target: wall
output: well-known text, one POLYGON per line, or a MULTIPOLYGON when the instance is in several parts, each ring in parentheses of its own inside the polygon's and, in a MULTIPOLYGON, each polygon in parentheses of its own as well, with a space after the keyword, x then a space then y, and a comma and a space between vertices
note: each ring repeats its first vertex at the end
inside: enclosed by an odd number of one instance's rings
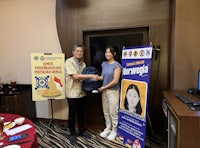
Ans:
MULTIPOLYGON (((57 33, 55 17, 55 8, 56 0, 2 0, 0 2, 0 40, 0 76, 4 82, 13 78, 17 78, 17 83, 22 84, 31 84, 31 67, 30 54, 39 52, 40 53, 50 52, 55 53, 62 53, 57 33)), ((36 107, 37 117, 45 118, 50 117, 51 113, 48 101, 41 101, 36 103, 36 107)), ((65 100, 60 100, 62 101, 55 102, 55 110, 54 108, 56 118, 67 119, 67 104, 65 100)))
POLYGON ((172 48, 172 54, 173 60, 171 73, 172 77, 171 82, 171 89, 187 91, 187 89, 192 87, 197 88, 197 82, 198 78, 197 75, 197 71, 200 70, 200 52, 199 47, 200 25, 200 21, 199 17, 200 9, 199 11, 200 1, 198 0, 184 1, 180 0, 176 0, 174 4, 175 10, 173 14, 174 22, 174 27, 172 37, 173 41, 172 48))

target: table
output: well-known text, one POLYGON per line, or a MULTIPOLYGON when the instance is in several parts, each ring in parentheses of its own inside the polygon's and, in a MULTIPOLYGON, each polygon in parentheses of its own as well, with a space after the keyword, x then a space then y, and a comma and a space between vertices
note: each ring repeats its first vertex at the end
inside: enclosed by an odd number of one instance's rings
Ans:
MULTIPOLYGON (((16 134, 16 135, 19 134, 28 133, 28 137, 23 139, 11 142, 8 142, 8 140, 9 136, 7 136, 4 132, 5 137, 4 140, 0 141, 4 143, 3 146, 14 144, 17 144, 21 146, 21 148, 39 148, 38 141, 37 142, 36 132, 33 122, 31 121, 27 118, 25 118, 25 120, 23 124, 29 124, 33 127, 31 128, 26 130, 16 134), (26 141, 28 142, 25 142, 26 141), (22 143, 23 142, 25 143, 22 143), (20 143, 22 144, 19 144, 20 143)), ((12 114, 0 113, 0 117, 4 117, 4 122, 15 121, 13 120, 19 117, 23 117, 21 116, 16 114, 12 114)), ((17 127, 20 125, 15 125, 15 127, 17 127)))
POLYGON ((194 101, 199 101, 200 96, 196 95, 192 95, 188 93, 184 92, 183 92, 164 91, 163 94, 163 110, 165 110, 167 117, 167 125, 166 129, 168 137, 168 141, 167 143, 169 148, 200 148, 200 111, 194 111, 190 109, 187 105, 175 97, 176 94, 182 94, 190 98, 194 101))

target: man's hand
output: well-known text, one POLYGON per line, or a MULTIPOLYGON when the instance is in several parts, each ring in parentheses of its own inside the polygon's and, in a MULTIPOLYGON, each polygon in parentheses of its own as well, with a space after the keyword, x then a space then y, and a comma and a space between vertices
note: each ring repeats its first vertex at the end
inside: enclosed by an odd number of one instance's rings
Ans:
POLYGON ((98 81, 98 77, 100 76, 97 75, 92 75, 91 80, 94 81, 98 81))

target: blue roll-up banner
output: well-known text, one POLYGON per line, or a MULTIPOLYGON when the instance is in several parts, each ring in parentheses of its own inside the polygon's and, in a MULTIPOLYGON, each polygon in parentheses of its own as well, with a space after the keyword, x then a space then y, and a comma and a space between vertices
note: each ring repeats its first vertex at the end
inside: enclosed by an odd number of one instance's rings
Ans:
POLYGON ((122 53, 122 76, 121 87, 120 102, 119 111, 118 128, 117 139, 121 141, 125 145, 132 148, 145 148, 146 125, 147 108, 148 94, 148 90, 150 74, 150 68, 152 53, 152 46, 138 46, 136 47, 127 47, 123 48, 122 53))

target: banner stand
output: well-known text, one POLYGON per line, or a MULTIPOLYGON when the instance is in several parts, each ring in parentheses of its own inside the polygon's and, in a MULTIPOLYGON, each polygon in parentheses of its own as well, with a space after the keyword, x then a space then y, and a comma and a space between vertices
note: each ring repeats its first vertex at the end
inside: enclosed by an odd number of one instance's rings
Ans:
POLYGON ((51 113, 52 117, 50 121, 49 122, 48 126, 50 126, 54 124, 54 120, 53 111, 53 105, 52 100, 56 100, 54 99, 49 99, 51 103, 51 113))
POLYGON ((154 137, 154 133, 151 121, 148 111, 147 112, 147 118, 149 122, 149 124, 151 131, 151 132, 154 137))
POLYGON ((122 51, 122 62, 121 64, 123 69, 122 72, 121 90, 120 97, 120 103, 118 117, 118 127, 117 140, 121 141, 125 145, 132 148, 145 148, 146 126, 147 119, 149 121, 150 127, 153 134, 153 131, 150 119, 147 108, 148 108, 148 96, 150 71, 151 67, 152 51, 152 47, 148 45, 146 46, 124 47, 122 51))
POLYGON ((47 133, 48 127, 50 127, 54 125, 54 121, 53 110, 53 100, 56 100, 54 98, 50 99, 47 100, 50 100, 51 106, 51 117, 53 118, 50 119, 45 131, 43 135, 44 137, 47 133))
POLYGON ((63 53, 31 53, 31 62, 32 82, 32 100, 35 101, 46 100, 50 100, 51 106, 48 105, 48 109, 51 110, 51 120, 49 117, 49 122, 44 133, 45 136, 50 126, 53 126, 54 122, 54 117, 53 100, 56 100, 65 99, 65 69, 64 65, 65 61, 65 57, 63 53))

